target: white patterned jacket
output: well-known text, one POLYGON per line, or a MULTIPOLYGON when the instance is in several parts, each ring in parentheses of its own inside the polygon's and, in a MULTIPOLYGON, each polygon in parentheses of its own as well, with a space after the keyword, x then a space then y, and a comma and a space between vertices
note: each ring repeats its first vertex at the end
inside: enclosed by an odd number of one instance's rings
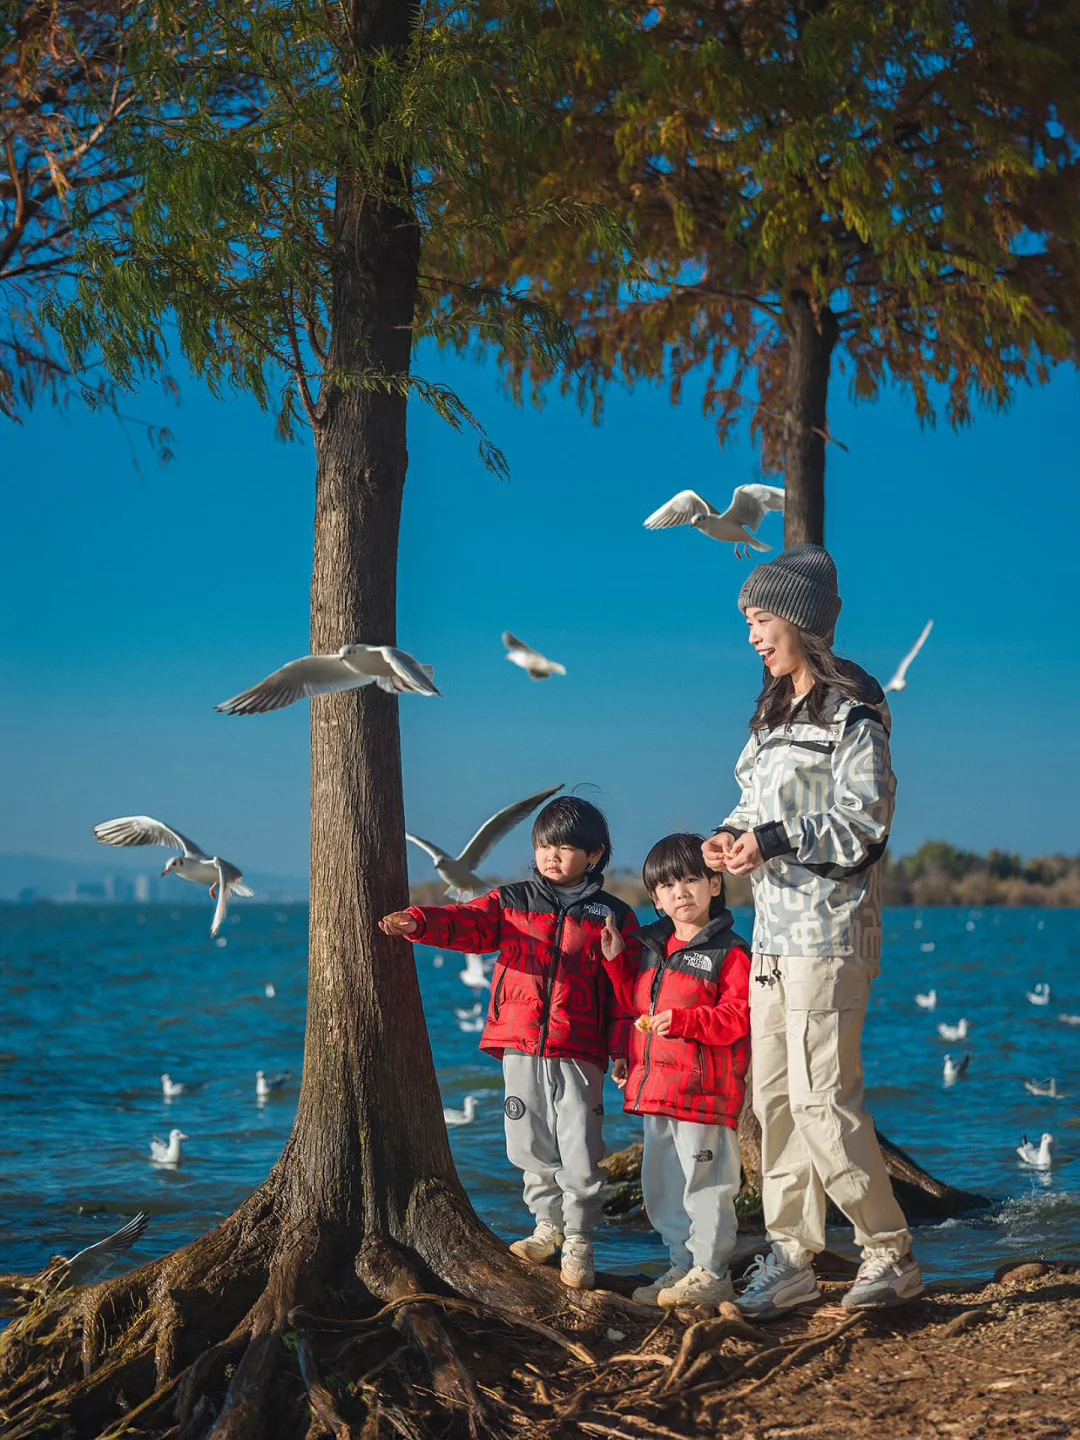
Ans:
POLYGON ((787 725, 753 733, 738 762, 735 772, 742 798, 718 830, 738 835, 753 828, 765 862, 752 872, 755 915, 753 950, 759 954, 793 956, 855 956, 876 965, 880 958, 882 932, 879 866, 893 817, 896 785, 888 750, 891 715, 879 683, 853 665, 849 668, 860 683, 862 694, 856 701, 830 692, 825 725, 813 724, 798 705, 787 725))

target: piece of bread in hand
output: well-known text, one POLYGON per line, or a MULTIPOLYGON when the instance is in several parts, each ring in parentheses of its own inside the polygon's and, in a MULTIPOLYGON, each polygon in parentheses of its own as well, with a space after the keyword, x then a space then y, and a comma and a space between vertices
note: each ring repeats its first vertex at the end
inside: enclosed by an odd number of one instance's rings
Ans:
POLYGON ((635 1027, 640 1033, 647 1034, 651 1032, 652 1028, 652 1017, 646 1013, 638 1016, 634 1023, 635 1027))

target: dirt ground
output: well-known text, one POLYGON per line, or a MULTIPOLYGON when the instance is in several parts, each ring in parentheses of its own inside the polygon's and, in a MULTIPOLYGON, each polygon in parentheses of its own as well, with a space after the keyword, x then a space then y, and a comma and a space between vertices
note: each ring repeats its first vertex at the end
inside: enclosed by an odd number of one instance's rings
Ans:
POLYGON ((838 1304, 844 1284, 823 1282, 826 1301, 816 1310, 761 1327, 761 1334, 735 1333, 740 1325, 733 1307, 723 1306, 716 1318, 674 1317, 642 1343, 631 1332, 606 1355, 597 1347, 601 1371, 575 1401, 554 1407, 563 1414, 535 1432, 562 1437, 592 1435, 617 1440, 669 1440, 712 1435, 741 1440, 785 1440, 789 1437, 850 1437, 854 1440, 915 1440, 938 1436, 953 1440, 1012 1437, 1034 1440, 1080 1436, 1080 1274, 1075 1264, 1014 1263, 997 1281, 933 1285, 922 1299, 900 1310, 855 1318, 838 1304))

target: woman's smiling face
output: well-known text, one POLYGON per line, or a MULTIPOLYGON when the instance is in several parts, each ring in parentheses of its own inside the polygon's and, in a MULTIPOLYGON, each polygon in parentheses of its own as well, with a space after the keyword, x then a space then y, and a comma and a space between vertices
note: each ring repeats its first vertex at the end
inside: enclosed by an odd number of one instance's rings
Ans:
POLYGON ((805 656, 797 628, 788 621, 774 615, 768 610, 750 606, 744 611, 749 628, 749 642, 761 656, 771 676, 775 678, 796 673, 805 665, 805 656))

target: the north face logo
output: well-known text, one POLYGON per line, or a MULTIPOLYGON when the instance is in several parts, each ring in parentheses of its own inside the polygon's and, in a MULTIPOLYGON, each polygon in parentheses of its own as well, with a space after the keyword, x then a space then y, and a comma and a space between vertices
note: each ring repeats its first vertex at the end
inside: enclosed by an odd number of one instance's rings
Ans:
POLYGON ((708 956, 702 953, 689 951, 691 952, 684 952, 683 959, 688 966, 697 970, 708 971, 712 969, 712 961, 708 956))
POLYGON ((696 1162, 701 1163, 711 1162, 714 1157, 712 1149, 704 1149, 695 1153, 693 1157, 696 1162))
POLYGON ((597 903, 588 903, 583 906, 584 913, 600 919, 605 919, 609 916, 614 917, 614 913, 609 906, 597 903))

